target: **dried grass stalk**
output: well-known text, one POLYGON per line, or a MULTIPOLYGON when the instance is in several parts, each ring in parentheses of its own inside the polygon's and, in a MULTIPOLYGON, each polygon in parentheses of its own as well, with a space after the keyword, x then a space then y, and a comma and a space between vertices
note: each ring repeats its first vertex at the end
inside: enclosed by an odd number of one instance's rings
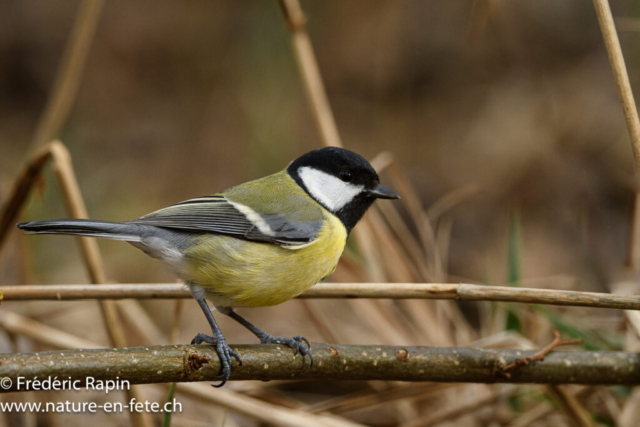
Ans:
POLYGON ((290 31, 296 58, 317 126, 324 144, 328 146, 336 146, 341 147, 342 145, 333 114, 327 97, 325 88, 309 36, 305 28, 306 19, 298 0, 279 0, 280 4, 290 31))
MULTIPOLYGON (((357 298, 380 299, 434 299, 472 301, 495 301, 572 306, 579 306, 633 310, 640 310, 640 296, 545 289, 474 285, 470 284, 373 283, 320 283, 297 298, 357 298)), ((190 294, 182 284, 169 283, 165 284, 107 284, 97 287, 89 285, 39 285, 5 286, 0 287, 2 301, 31 300, 72 300, 95 299, 162 299, 191 298, 190 294)))
POLYGON ((88 55, 105 1, 101 0, 84 0, 79 7, 77 15, 65 49, 51 93, 36 129, 31 148, 35 149, 57 137, 68 116, 76 96, 88 55))
POLYGON ((596 13, 599 22, 619 96, 621 101, 626 122, 630 137, 636 165, 637 168, 640 172, 640 122, 622 52, 619 40, 616 32, 615 23, 613 18, 608 0, 593 0, 596 13))

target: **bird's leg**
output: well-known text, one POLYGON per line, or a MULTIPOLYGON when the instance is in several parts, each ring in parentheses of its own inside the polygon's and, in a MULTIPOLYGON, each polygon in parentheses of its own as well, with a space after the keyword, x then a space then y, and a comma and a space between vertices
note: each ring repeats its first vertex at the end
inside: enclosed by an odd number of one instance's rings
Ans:
POLYGON ((238 353, 232 350, 228 345, 225 338, 217 324, 209 307, 204 297, 197 297, 196 300, 203 311, 211 327, 213 333, 213 337, 200 333, 192 340, 191 344, 200 344, 204 342, 210 344, 215 345, 220 360, 221 366, 220 375, 215 377, 223 381, 213 387, 221 387, 226 383, 230 376, 231 371, 232 357, 236 359, 241 366, 242 360, 238 353))
POLYGON ((262 344, 281 344, 286 345, 293 349, 294 355, 300 353, 304 356, 308 356, 310 361, 310 367, 313 367, 313 358, 310 349, 310 344, 308 340, 301 336, 295 336, 291 338, 288 338, 273 336, 261 330, 231 309, 220 311, 238 322, 249 330, 259 338, 262 344), (306 347, 302 343, 306 343, 306 347))

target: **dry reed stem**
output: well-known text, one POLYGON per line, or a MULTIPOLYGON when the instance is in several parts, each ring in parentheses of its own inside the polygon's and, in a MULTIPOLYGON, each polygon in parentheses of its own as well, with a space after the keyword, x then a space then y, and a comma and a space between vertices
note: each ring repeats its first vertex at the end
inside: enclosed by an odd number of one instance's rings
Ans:
POLYGON ((158 327, 138 301, 134 300, 124 300, 116 302, 116 307, 120 317, 124 319, 130 327, 128 335, 134 335, 132 329, 137 332, 137 337, 142 338, 137 344, 155 344, 153 345, 170 343, 167 339, 167 335, 158 327))
POLYGON ((174 306, 174 310, 171 325, 169 337, 169 344, 176 344, 182 315, 184 305, 182 300, 176 300, 174 306))
POLYGON ((600 26, 611 66, 619 97, 621 101, 634 155, 636 168, 640 172, 640 122, 631 87, 620 43, 616 32, 615 25, 608 0, 593 0, 596 13, 600 26))
MULTIPOLYGON (((625 316, 631 328, 637 337, 640 338, 640 313, 636 311, 625 310, 625 316)), ((628 295, 630 290, 623 285, 625 284, 616 284, 612 286, 612 291, 616 294, 628 295)))
MULTIPOLYGON (((306 19, 298 0, 278 0, 291 34, 295 55, 316 124, 324 145, 341 147, 342 144, 333 113, 331 109, 314 51, 308 34, 305 27, 306 19)), ((385 281, 386 277, 380 263, 381 256, 376 253, 377 249, 369 220, 365 218, 354 232, 354 236, 365 257, 367 264, 367 272, 371 274, 370 281, 385 281)), ((358 302, 359 309, 372 320, 376 319, 379 326, 375 329, 379 334, 386 330, 397 336, 400 332, 385 320, 390 317, 380 306, 372 302, 358 302)), ((310 305, 306 304, 307 308, 310 309, 310 305)))
MULTIPOLYGON (((381 266, 385 273, 386 278, 391 282, 414 282, 420 280, 419 273, 407 259, 404 249, 398 239, 394 238, 393 234, 391 230, 384 221, 378 209, 372 208, 367 212, 367 216, 372 229, 374 237, 377 242, 377 246, 380 250, 381 266)), ((377 204, 385 204, 385 202, 380 202, 377 204)), ((386 204, 392 204, 387 201, 386 204)))
MULTIPOLYGON (((453 225, 453 220, 449 217, 442 219, 439 223, 436 232, 436 246, 438 249, 438 251, 441 255, 441 260, 442 270, 445 275, 448 270, 448 265, 449 261, 448 257, 450 244, 451 236, 453 225)), ((446 276, 443 278, 446 279, 446 276)))
POLYGON ((234 412, 274 425, 296 427, 304 426, 333 427, 353 427, 362 425, 341 418, 311 414, 303 411, 287 408, 283 408, 225 389, 214 390, 208 385, 183 383, 176 388, 176 392, 182 393, 198 399, 217 404, 230 409, 234 412))
MULTIPOLYGON (((437 281, 444 280, 446 275, 446 264, 447 254, 442 252, 427 213, 423 208, 418 195, 403 170, 395 162, 389 162, 387 169, 389 175, 393 183, 403 195, 403 200, 419 232, 424 251, 420 250, 422 261, 418 261, 418 269, 421 274, 421 281, 437 281)), ((417 320, 433 325, 430 332, 435 335, 439 345, 458 342, 456 339, 460 339, 464 342, 471 340, 475 334, 465 317, 461 313, 458 306, 445 302, 438 302, 424 307, 422 302, 406 301, 402 304, 408 307, 410 313, 417 320), (425 316, 434 317, 434 320, 426 320, 425 316), (451 333, 455 330, 455 335, 451 333)), ((447 198, 452 201, 441 205, 440 213, 453 206, 459 197, 455 196, 447 198)), ((419 252, 415 252, 416 257, 419 252)))
POLYGON ((381 203, 373 206, 372 209, 377 209, 381 214, 404 248, 407 258, 406 262, 411 261, 411 265, 417 269, 416 275, 423 280, 428 280, 429 274, 425 266, 425 261, 426 255, 418 242, 415 238, 413 233, 405 222, 393 203, 381 203))
POLYGON ((402 202, 406 207, 409 214, 418 230, 421 241, 426 254, 427 269, 429 276, 426 280, 431 281, 438 281, 443 274, 441 270, 440 259, 434 233, 431 224, 418 195, 406 176, 396 163, 391 163, 387 168, 387 174, 391 180, 394 187, 398 193, 402 195, 402 202))
POLYGON ((382 151, 376 155, 373 159, 371 159, 370 163, 374 169, 378 172, 378 174, 382 173, 394 160, 393 155, 388 151, 382 151))
POLYGON ((636 427, 638 420, 640 417, 640 388, 636 388, 633 389, 631 394, 624 404, 621 412, 620 412, 618 420, 619 422, 618 427, 636 427))
MULTIPOLYGON (((66 209, 71 218, 84 219, 89 218, 72 163, 70 153, 60 141, 54 141, 49 145, 53 163, 53 167, 65 204, 66 209)), ((96 240, 88 237, 75 237, 79 243, 82 255, 92 283, 97 284, 104 284, 107 280, 101 255, 96 240)), ((101 301, 101 310, 112 344, 117 347, 126 346, 125 333, 117 312, 117 307, 113 301, 101 301)))
POLYGON ((506 397, 514 393, 515 389, 511 386, 498 393, 488 390, 471 401, 465 400, 460 401, 456 400, 452 406, 438 409, 429 415, 421 417, 401 425, 401 427, 427 427, 440 424, 446 421, 450 422, 454 422, 460 417, 474 412, 479 409, 493 404, 501 398, 506 397))
POLYGON ((312 301, 302 300, 300 302, 308 313, 309 318, 324 340, 328 342, 337 342, 342 341, 337 338, 336 331, 330 325, 331 319, 315 306, 314 306, 312 301))
MULTIPOLYGON (((66 210, 71 218, 89 218, 86 209, 72 164, 70 153, 60 141, 54 141, 37 151, 18 179, 3 215, 1 223, 3 227, 8 227, 10 223, 20 211, 27 198, 29 192, 47 159, 52 157, 53 170, 64 200, 66 210)), ((96 240, 85 237, 77 237, 84 262, 91 280, 94 284, 106 283, 106 277, 102 260, 96 240)), ((122 347, 126 346, 125 334, 117 312, 115 301, 100 301, 101 312, 112 344, 117 347, 122 347)), ((136 423, 145 427, 153 426, 149 413, 131 413, 132 420, 136 423)), ((137 387, 133 387, 127 391, 129 398, 142 399, 137 387)))
POLYGON ((312 45, 305 27, 306 19, 298 0, 278 0, 290 31, 296 59, 310 103, 315 121, 324 144, 328 146, 334 146, 341 147, 342 145, 333 114, 328 99, 326 91, 312 45))
MULTIPOLYGON (((498 367, 535 353, 518 350, 490 350, 453 347, 427 347, 371 345, 344 345, 311 343, 315 365, 311 368, 300 354, 293 356, 290 348, 279 345, 230 345, 244 359, 241 367, 234 361, 230 380, 350 380, 417 381, 487 383, 503 382, 514 383, 587 384, 640 384, 640 354, 632 352, 590 351, 558 351, 550 353, 545 359, 513 371, 510 378, 497 375, 498 367)), ((0 376, 16 380, 19 375, 26 380, 49 376, 82 381, 89 377, 102 380, 119 378, 134 384, 177 382, 214 381, 219 373, 220 366, 215 348, 207 345, 172 345, 42 352, 0 355, 0 376)), ((17 380, 12 387, 4 392, 17 391, 17 380)))
MULTIPOLYGON (((52 166, 62 194, 66 210, 70 218, 85 219, 89 217, 72 164, 71 156, 67 148, 59 141, 53 141, 49 146, 53 161, 52 166)), ((103 263, 96 240, 88 237, 75 237, 79 243, 82 256, 92 282, 96 284, 105 283, 107 281, 103 263)))
POLYGON ((417 384, 404 384, 384 390, 366 390, 344 396, 337 397, 304 407, 304 410, 311 413, 321 413, 326 412, 341 413, 355 411, 365 409, 371 409, 372 407, 402 399, 417 400, 421 400, 440 395, 444 390, 461 386, 460 384, 448 383, 419 383, 417 384))
MULTIPOLYGON (((360 302, 356 305, 370 305, 377 310, 366 314, 369 325, 378 325, 373 328, 381 335, 385 328, 381 323, 385 323, 387 332, 383 336, 386 343, 393 344, 399 344, 407 342, 421 342, 431 345, 450 345, 454 343, 431 339, 428 335, 438 332, 439 328, 419 328, 415 326, 421 322, 411 321, 410 317, 406 317, 406 311, 392 301, 375 301, 373 302, 360 302)), ((390 282, 412 282, 419 281, 419 276, 411 268, 411 263, 407 262, 407 258, 398 240, 394 238, 391 232, 384 222, 377 209, 373 208, 368 213, 368 219, 374 232, 373 236, 378 242, 377 248, 384 248, 384 254, 381 254, 381 266, 390 282)), ((420 311, 428 317, 422 324, 436 324, 431 312, 426 310, 422 301, 420 311)))
POLYGON ((466 39, 469 44, 476 42, 484 38, 486 26, 490 15, 492 4, 492 0, 474 0, 470 17, 467 29, 466 39))
POLYGON ((575 426, 580 427, 594 427, 590 414, 582 405, 573 394, 570 393, 562 387, 557 385, 549 385, 547 388, 549 392, 559 400, 565 413, 575 426))
POLYGON ((103 346, 49 326, 32 319, 4 309, 0 314, 0 327, 7 332, 11 334, 15 334, 27 337, 37 342, 53 348, 69 349, 70 348, 102 348, 103 346))
MULTIPOLYGON (((533 408, 511 420, 505 427, 526 427, 547 416, 556 411, 550 401, 544 401, 534 406, 533 408)), ((589 389, 588 387, 584 387, 575 391, 566 391, 566 393, 571 395, 574 400, 581 395, 586 393, 589 389)))
POLYGON ((36 128, 32 144, 32 149, 36 149, 40 146, 57 137, 68 116, 76 96, 86 62, 104 4, 104 0, 84 0, 79 7, 75 21, 65 48, 53 87, 44 110, 36 128))
MULTIPOLYGON (((417 324, 428 324, 433 326, 429 328, 423 328, 420 335, 428 334, 429 338, 425 337, 424 342, 434 345, 451 345, 457 342, 469 342, 472 338, 472 331, 466 320, 459 312, 457 307, 439 303, 425 307, 424 302, 414 301, 401 301, 401 305, 417 324), (452 340, 452 328, 462 341, 452 340), (439 316, 437 314, 445 314, 446 318, 439 316)), ((403 250, 402 259, 393 262, 389 258, 390 271, 395 271, 394 265, 406 265, 412 275, 409 282, 427 281, 432 277, 429 269, 426 254, 415 239, 396 209, 396 205, 392 203, 380 203, 373 207, 372 214, 381 213, 391 228, 396 233, 397 239, 403 250)), ((440 271, 446 272, 446 255, 442 251, 438 244, 434 245, 436 254, 443 254, 439 259, 440 271)), ((420 211, 420 216, 426 218, 424 211, 416 200, 413 207, 420 211)), ((395 282, 407 282, 406 278, 396 277, 390 277, 395 282)), ((386 166, 393 166, 392 158, 386 166)), ((384 247, 389 248, 389 244, 383 244, 384 247)), ((411 195, 410 199, 417 199, 411 195)))
POLYGON ((20 172, 8 196, 7 201, 4 205, 0 217, 0 250, 1 250, 10 231, 15 229, 14 227, 20 212, 34 184, 37 180, 40 174, 42 169, 51 156, 51 149, 50 145, 41 148, 33 153, 20 172))
MULTIPOLYGON (((342 146, 334 116, 329 103, 326 91, 312 45, 305 27, 306 19, 298 0, 278 0, 290 31, 296 59, 314 118, 324 146, 342 146)), ((376 247, 369 222, 366 218, 354 233, 355 238, 365 257, 367 265, 367 271, 370 275, 369 280, 376 281, 385 281, 384 273, 380 265, 380 258, 376 253, 376 247)), ((370 319, 379 319, 379 323, 385 323, 386 316, 373 304, 369 302, 363 302, 357 304, 362 312, 368 314, 370 319)), ((380 333, 388 329, 394 334, 390 325, 383 324, 377 329, 380 333)), ((314 318, 310 304, 305 305, 314 318)))
MULTIPOLYGON (((45 164, 49 158, 53 158, 53 168, 65 202, 65 206, 69 215, 75 218, 88 218, 87 213, 71 163, 69 152, 60 141, 54 141, 36 151, 17 179, 0 219, 0 248, 9 230, 23 206, 31 189, 45 164)), ((81 251, 92 283, 102 283, 106 282, 103 264, 96 240, 84 237, 77 237, 81 251)), ((117 319, 114 306, 109 303, 103 305, 103 313, 107 324, 111 324, 110 332, 115 339, 114 344, 126 345, 122 328, 117 326, 117 319)))
MULTIPOLYGON (((515 288, 503 286, 487 286, 467 284, 374 283, 320 283, 302 294, 297 298, 357 298, 380 299, 436 299, 470 301, 495 301, 523 303, 610 308, 628 310, 640 310, 640 296, 628 296, 603 293, 525 288, 515 288)), ((182 284, 168 283, 166 284, 106 284, 98 287, 90 285, 24 285, 0 286, 3 301, 32 300, 75 300, 98 299, 162 299, 193 298, 182 284)))
POLYGON ((636 192, 634 198, 634 203, 632 211, 631 224, 631 229, 630 229, 628 246, 627 263, 630 268, 637 270, 640 268, 640 193, 636 192))
MULTIPOLYGON (((618 402, 616 398, 613 394, 610 389, 604 386, 595 387, 595 394, 602 402, 608 414, 614 422, 614 425, 621 426, 619 420, 622 410, 621 406, 618 402)), ((625 405, 628 400, 628 398, 625 402, 625 405)))
MULTIPOLYGON (((614 78, 623 109, 624 115, 630 138, 635 160, 636 170, 640 172, 640 122, 621 47, 608 0, 593 0, 594 6, 598 19, 611 66, 614 78)), ((632 268, 637 269, 640 256, 640 196, 636 193, 633 211, 628 253, 628 263, 632 268)), ((626 313, 630 324, 638 336, 640 336, 640 317, 635 313, 626 313)))
MULTIPOLYGON (((402 169, 395 163, 391 162, 387 167, 388 174, 393 184, 403 196, 403 201, 418 230, 424 250, 423 267, 419 269, 423 274, 422 281, 437 281, 444 280, 446 275, 444 256, 440 250, 431 222, 426 212, 423 208, 418 195, 402 169)), ((435 304, 429 304, 425 307, 420 307, 420 303, 409 301, 402 303, 409 306, 409 310, 415 318, 424 321, 425 313, 431 316, 435 316, 435 320, 427 322, 433 326, 430 332, 439 337, 437 342, 441 344, 454 342, 459 338, 465 341, 471 340, 475 333, 466 319, 461 313, 458 306, 444 302, 439 302, 435 304), (456 335, 452 335, 452 331, 456 331, 456 335)))
POLYGON ((435 223, 443 214, 452 209, 459 204, 467 200, 476 195, 481 191, 481 187, 475 183, 471 183, 455 189, 441 197, 427 209, 426 214, 432 223, 435 223))

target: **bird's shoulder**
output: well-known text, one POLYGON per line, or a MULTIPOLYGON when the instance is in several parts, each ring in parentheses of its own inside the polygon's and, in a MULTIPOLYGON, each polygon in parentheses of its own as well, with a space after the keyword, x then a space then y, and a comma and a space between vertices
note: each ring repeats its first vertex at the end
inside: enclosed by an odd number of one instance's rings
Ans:
POLYGON ((283 170, 274 174, 230 188, 215 195, 223 197, 230 202, 243 205, 263 215, 280 215, 293 222, 320 221, 324 218, 324 208, 312 198, 283 170))
POLYGON ((282 172, 236 186, 217 194, 187 200, 151 213, 131 222, 135 223, 188 231, 224 234, 245 239, 287 245, 308 244, 314 240, 322 228, 325 217, 324 209, 305 193, 286 172, 282 172))

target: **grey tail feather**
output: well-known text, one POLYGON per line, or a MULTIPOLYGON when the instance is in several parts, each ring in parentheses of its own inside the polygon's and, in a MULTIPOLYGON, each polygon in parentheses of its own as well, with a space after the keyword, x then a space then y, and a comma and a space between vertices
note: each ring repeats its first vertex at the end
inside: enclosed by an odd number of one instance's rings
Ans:
POLYGON ((140 242, 139 226, 132 224, 82 219, 55 219, 48 220, 25 222, 16 225, 22 230, 33 232, 27 234, 57 234, 72 235, 104 238, 134 242, 140 242))

